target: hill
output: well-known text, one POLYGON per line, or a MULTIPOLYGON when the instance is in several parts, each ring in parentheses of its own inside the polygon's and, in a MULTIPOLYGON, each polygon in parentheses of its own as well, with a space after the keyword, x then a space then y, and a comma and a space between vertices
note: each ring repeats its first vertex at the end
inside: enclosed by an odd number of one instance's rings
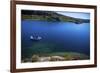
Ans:
POLYGON ((22 20, 27 20, 25 19, 30 20, 39 20, 50 21, 57 22, 55 21, 60 22, 72 22, 78 24, 84 23, 88 23, 91 21, 88 19, 81 19, 72 17, 59 14, 53 11, 36 11, 26 10, 22 10, 22 20))

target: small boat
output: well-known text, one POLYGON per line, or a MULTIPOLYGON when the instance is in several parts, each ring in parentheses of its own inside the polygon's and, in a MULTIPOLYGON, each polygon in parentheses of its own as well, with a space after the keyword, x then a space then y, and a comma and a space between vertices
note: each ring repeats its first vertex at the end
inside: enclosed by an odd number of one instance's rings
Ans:
POLYGON ((30 39, 30 40, 34 41, 38 41, 42 39, 42 37, 38 36, 32 36, 31 34, 30 39))

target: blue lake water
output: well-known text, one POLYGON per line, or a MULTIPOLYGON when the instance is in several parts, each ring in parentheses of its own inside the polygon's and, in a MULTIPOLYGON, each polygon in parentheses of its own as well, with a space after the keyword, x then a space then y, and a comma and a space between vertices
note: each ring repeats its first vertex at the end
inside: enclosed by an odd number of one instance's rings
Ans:
MULTIPOLYGON (((35 52, 32 52, 32 46, 37 43, 45 43, 43 44, 48 43, 49 45, 50 46, 46 45, 46 48, 50 48, 52 51, 53 48, 53 53, 55 50, 55 52, 59 51, 57 52, 61 51, 66 52, 76 52, 85 54, 89 56, 90 54, 90 24, 88 23, 77 24, 69 22, 53 22, 43 21, 27 20, 22 20, 21 25, 21 35, 22 47, 21 45, 22 49, 22 53, 23 57, 25 55, 27 56, 29 54, 31 55, 35 52), (43 38, 39 41, 34 41, 30 40, 30 36, 32 35, 36 36, 40 36, 43 38), (55 45, 51 48, 50 45, 51 45, 55 45)), ((37 49, 39 48, 34 48, 37 49)))

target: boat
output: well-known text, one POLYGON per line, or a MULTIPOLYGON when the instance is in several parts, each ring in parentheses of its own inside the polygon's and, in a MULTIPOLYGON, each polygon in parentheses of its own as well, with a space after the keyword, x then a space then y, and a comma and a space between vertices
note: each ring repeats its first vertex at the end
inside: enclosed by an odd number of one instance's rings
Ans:
POLYGON ((40 36, 35 36, 31 35, 30 38, 30 40, 34 41, 38 41, 42 39, 42 37, 40 36))

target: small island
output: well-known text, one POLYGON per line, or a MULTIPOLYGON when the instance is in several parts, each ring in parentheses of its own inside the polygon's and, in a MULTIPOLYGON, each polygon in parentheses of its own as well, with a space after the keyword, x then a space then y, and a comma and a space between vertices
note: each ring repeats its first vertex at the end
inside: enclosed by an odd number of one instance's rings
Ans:
POLYGON ((91 22, 90 21, 89 19, 84 19, 76 18, 68 16, 63 15, 53 11, 32 11, 30 10, 26 11, 22 10, 22 17, 21 15, 23 21, 24 20, 39 20, 43 21, 41 20, 46 21, 59 22, 72 22, 76 24, 87 23, 91 22))

